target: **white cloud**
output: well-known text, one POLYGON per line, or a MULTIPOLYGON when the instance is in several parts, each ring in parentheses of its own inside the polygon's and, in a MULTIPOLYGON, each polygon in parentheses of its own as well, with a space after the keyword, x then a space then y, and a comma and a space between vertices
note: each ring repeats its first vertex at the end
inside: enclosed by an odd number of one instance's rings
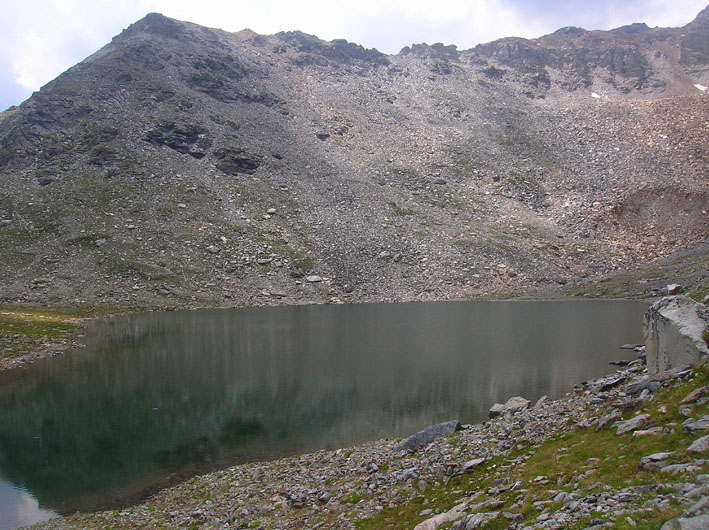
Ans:
POLYGON ((108 42, 112 36, 135 18, 134 14, 122 10, 119 4, 102 0, 87 2, 80 0, 54 0, 46 2, 32 0, 25 2, 15 2, 0 21, 0 64, 7 65, 17 83, 29 94, 108 42))
POLYGON ((637 22, 644 22, 650 27, 679 27, 688 23, 707 5, 706 0, 629 0, 625 2, 608 1, 606 6, 601 7, 602 15, 604 22, 602 29, 609 29, 637 22))

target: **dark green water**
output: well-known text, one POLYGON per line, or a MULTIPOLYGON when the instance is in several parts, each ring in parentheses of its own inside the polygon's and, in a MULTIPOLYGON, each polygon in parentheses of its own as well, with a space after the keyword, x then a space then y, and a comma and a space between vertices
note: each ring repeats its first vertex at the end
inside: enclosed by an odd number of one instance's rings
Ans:
MULTIPOLYGON (((333 448, 369 439, 408 435, 430 424, 456 418, 466 423, 484 421, 490 406, 513 395, 561 397, 574 383, 613 371, 607 362, 633 354, 617 349, 623 343, 642 342, 642 316, 647 304, 627 301, 574 301, 566 302, 463 302, 338 306, 315 306, 174 312, 129 316, 91 323, 86 337, 87 347, 0 377, 0 507, 19 503, 3 492, 24 490, 23 506, 36 499, 41 507, 61 513, 121 505, 135 501, 160 487, 192 474, 240 462, 320 448, 333 448)), ((0 510, 0 528, 12 527, 12 509, 0 510)))

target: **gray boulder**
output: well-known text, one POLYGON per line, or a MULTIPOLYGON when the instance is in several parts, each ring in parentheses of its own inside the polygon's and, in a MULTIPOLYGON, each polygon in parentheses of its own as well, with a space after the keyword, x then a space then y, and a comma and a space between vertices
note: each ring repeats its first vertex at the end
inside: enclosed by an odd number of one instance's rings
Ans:
POLYGON ((513 413, 518 411, 528 409, 532 403, 530 401, 522 397, 517 396, 509 399, 505 404, 506 412, 511 412, 513 413))
POLYGON ((622 421, 616 423, 617 429, 617 434, 620 435, 628 432, 633 431, 640 429, 645 426, 650 418, 649 414, 640 414, 628 420, 622 421))
POLYGON ((674 454, 671 452, 665 452, 661 453, 656 453, 642 458, 639 463, 640 467, 646 470, 657 470, 668 465, 665 461, 669 459, 674 454))
POLYGON ((596 427, 596 431, 602 430, 608 427, 616 421, 622 418, 622 414, 620 410, 616 408, 610 410, 607 414, 603 415, 597 422, 596 427))
POLYGON ((685 296, 670 296, 653 303, 646 313, 644 320, 644 328, 648 370, 650 374, 656 374, 685 364, 698 365, 709 353, 709 348, 701 335, 709 325, 709 314, 705 305, 697 303, 685 296))
POLYGON ((669 295, 674 295, 679 293, 682 289, 681 285, 674 283, 667 285, 666 289, 669 295))
POLYGON ((522 397, 517 396, 509 398, 505 404, 495 403, 490 409, 488 415, 491 419, 498 416, 510 413, 515 413, 522 410, 528 409, 532 405, 530 401, 522 397))
POLYGON ((505 404, 495 403, 489 410, 488 416, 492 419, 503 414, 505 410, 505 404))
POLYGON ((486 459, 484 458, 476 458, 471 460, 464 463, 463 467, 463 471, 466 473, 470 473, 486 461, 486 459))
POLYGON ((686 518, 679 518, 673 519, 665 523, 661 528, 661 530, 706 530, 709 526, 709 514, 704 514, 696 517, 686 518))
POLYGON ((431 426, 411 436, 394 447, 395 452, 407 450, 414 450, 421 446, 429 443, 441 436, 448 435, 460 430, 461 425, 458 419, 431 426))
POLYGON ((487 513, 478 513, 466 516, 451 527, 451 530, 473 530, 484 526, 499 516, 499 512, 489 512, 487 513))
POLYGON ((709 435, 700 438, 694 441, 687 449, 688 452, 693 453, 700 453, 704 452, 709 451, 709 435))
POLYGON ((683 424, 682 430, 687 434, 694 434, 709 429, 709 416, 705 415, 701 419, 694 421, 688 421, 683 424))

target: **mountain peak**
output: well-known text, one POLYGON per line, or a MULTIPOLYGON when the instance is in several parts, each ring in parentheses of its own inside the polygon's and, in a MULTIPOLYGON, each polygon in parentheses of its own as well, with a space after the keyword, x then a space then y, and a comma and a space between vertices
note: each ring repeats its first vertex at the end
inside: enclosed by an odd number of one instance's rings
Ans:
POLYGON ((127 28, 123 33, 128 33, 141 32, 176 39, 184 34, 184 28, 183 24, 176 20, 167 17, 159 13, 151 12, 144 17, 127 28))

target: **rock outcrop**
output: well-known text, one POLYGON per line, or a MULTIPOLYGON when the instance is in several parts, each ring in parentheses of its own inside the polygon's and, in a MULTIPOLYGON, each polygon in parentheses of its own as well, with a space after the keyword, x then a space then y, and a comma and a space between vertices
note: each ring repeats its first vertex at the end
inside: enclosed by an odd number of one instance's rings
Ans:
POLYGON ((650 374, 655 374, 685 365, 696 365, 709 354, 709 349, 702 335, 709 327, 709 313, 706 306, 696 302, 685 296, 664 297, 652 305, 645 315, 644 327, 648 370, 650 374))
POLYGON ((431 426, 411 436, 395 446, 393 451, 399 451, 414 450, 421 446, 429 443, 441 436, 448 435, 460 430, 462 424, 457 420, 446 422, 431 426))

